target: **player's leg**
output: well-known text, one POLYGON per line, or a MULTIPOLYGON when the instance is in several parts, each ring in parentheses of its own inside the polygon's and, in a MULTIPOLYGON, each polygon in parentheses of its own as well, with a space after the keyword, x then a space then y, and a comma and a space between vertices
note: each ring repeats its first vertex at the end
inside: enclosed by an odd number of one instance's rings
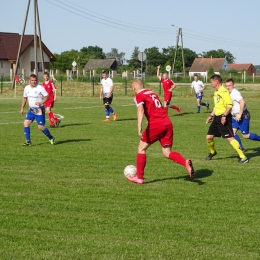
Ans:
POLYGON ((29 109, 28 111, 25 118, 24 123, 24 133, 26 141, 24 144, 25 146, 29 146, 31 145, 30 128, 30 124, 34 121, 35 117, 35 116, 29 109))
POLYGON ((232 116, 232 126, 235 140, 237 140, 239 144, 241 150, 243 151, 245 150, 241 140, 239 136, 237 135, 237 131, 239 128, 242 133, 241 129, 241 125, 242 125, 240 121, 236 121, 232 116))
POLYGON ((212 122, 209 128, 208 132, 206 136, 206 140, 207 146, 208 146, 210 151, 209 155, 204 159, 208 160, 211 160, 217 153, 215 149, 215 144, 214 139, 215 135, 217 137, 221 136, 217 128, 216 123, 216 117, 214 117, 212 122))
POLYGON ((201 97, 200 102, 201 106, 206 106, 207 108, 208 111, 209 109, 209 103, 207 104, 203 102, 202 103, 203 94, 201 94, 201 97))
POLYGON ((247 139, 256 141, 260 141, 260 136, 255 133, 253 133, 249 132, 250 120, 250 118, 246 119, 243 119, 241 125, 241 130, 243 137, 247 139))
POLYGON ((110 109, 109 103, 109 99, 105 97, 103 98, 103 102, 105 110, 105 114, 106 120, 105 118, 104 122, 109 122, 110 120, 110 113, 109 109, 110 109))
POLYGON ((109 98, 110 110, 109 111, 112 115, 113 113, 113 120, 114 122, 117 118, 117 115, 111 106, 113 98, 113 94, 111 94, 111 97, 109 98))
POLYGON ((201 103, 200 95, 199 97, 197 94, 197 113, 200 113, 201 103))
POLYGON ((43 134, 47 136, 51 144, 54 145, 55 143, 55 138, 53 137, 48 129, 48 128, 45 127, 45 116, 43 115, 36 115, 35 117, 38 125, 38 129, 41 131, 42 131, 43 134))
POLYGON ((51 111, 50 102, 49 104, 45 104, 45 111, 47 112, 49 121, 50 123, 50 127, 55 127, 54 123, 53 114, 51 111))

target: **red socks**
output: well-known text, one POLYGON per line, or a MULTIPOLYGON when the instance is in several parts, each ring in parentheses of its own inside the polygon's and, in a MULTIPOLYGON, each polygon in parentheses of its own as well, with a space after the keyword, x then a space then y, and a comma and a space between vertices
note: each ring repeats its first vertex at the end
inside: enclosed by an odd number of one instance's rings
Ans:
POLYGON ((51 110, 49 113, 49 120, 51 125, 54 125, 54 120, 57 122, 60 120, 56 117, 55 116, 53 112, 51 110))
POLYGON ((146 154, 144 154, 138 153, 137 156, 136 160, 137 174, 138 179, 143 179, 144 177, 144 170, 146 163, 146 154))
POLYGON ((169 159, 170 159, 175 162, 184 166, 185 166, 186 160, 180 153, 175 152, 171 152, 169 155, 169 159))
POLYGON ((179 107, 172 105, 171 108, 177 110, 179 109, 179 107))

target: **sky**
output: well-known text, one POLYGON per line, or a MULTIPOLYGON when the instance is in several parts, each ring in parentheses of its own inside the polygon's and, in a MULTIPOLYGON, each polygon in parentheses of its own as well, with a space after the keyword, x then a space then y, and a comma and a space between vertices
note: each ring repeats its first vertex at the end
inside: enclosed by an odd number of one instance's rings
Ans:
MULTIPOLYGON (((183 39, 183 47, 190 49, 198 54, 212 50, 222 49, 229 52, 236 58, 234 63, 251 63, 255 65, 260 65, 260 0, 245 1, 221 0, 216 1, 200 0, 188 0, 184 1, 166 0, 157 1, 147 0, 135 0, 127 1, 121 0, 99 1, 73 0, 38 0, 38 5, 42 40, 52 53, 60 53, 74 49, 79 51, 82 47, 95 46, 101 47, 106 54, 113 48, 117 48, 118 52, 124 52, 126 60, 130 58, 136 46, 141 53, 147 48, 158 47, 160 52, 164 48, 176 45, 176 38, 178 30, 182 27, 183 39)), ((34 34, 34 0, 17 0, 7 1, 1 0, 0 32, 22 33, 28 4, 30 2, 25 34, 34 34)))

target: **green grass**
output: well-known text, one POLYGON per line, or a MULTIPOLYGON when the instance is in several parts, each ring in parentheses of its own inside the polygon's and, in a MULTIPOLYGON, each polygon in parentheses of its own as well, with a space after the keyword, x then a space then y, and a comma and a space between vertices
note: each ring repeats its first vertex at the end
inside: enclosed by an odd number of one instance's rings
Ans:
MULTIPOLYGON (((258 142, 243 140, 250 163, 243 165, 237 164, 237 154, 225 139, 216 139, 217 156, 210 162, 204 161, 209 151, 204 139, 209 125, 204 124, 209 112, 203 106, 201 114, 197 114, 195 98, 188 96, 189 88, 177 88, 172 103, 182 106, 182 116, 177 116, 176 110, 170 110, 169 114, 174 124, 174 149, 193 161, 197 176, 191 181, 185 168, 168 160, 163 157, 159 143, 154 144, 148 151, 144 185, 139 186, 129 182, 123 175, 125 165, 134 164, 139 140, 137 133, 136 110, 131 92, 128 96, 115 95, 113 107, 118 114, 118 121, 103 124, 104 114, 101 102, 98 97, 69 97, 69 93, 59 98, 55 105, 54 112, 64 117, 59 128, 49 130, 57 139, 57 145, 51 146, 46 138, 37 128, 34 122, 31 127, 32 147, 23 147, 24 137, 22 124, 24 116, 20 115, 21 95, 14 99, 7 95, 0 97, 0 129, 1 147, 0 170, 0 259, 235 259, 260 259, 260 249, 259 236, 260 232, 259 175, 260 150, 258 142)), ((259 90, 255 89, 241 92, 248 96, 247 103, 252 116, 251 123, 251 131, 259 134, 259 90)), ((204 101, 213 105, 211 88, 205 93, 204 101)))

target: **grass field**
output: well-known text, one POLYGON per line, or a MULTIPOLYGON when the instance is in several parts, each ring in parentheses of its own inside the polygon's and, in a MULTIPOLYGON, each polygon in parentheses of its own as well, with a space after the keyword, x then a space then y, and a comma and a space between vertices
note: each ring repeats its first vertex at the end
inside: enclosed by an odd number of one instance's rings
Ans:
MULTIPOLYGON (((23 116, 19 114, 21 102, 21 90, 17 90, 17 98, 13 98, 13 91, 5 91, 0 97, 0 127, 1 131, 0 184, 1 210, 0 225, 0 259, 149 259, 230 259, 239 260, 260 259, 260 245, 259 241, 260 227, 259 217, 260 213, 260 185, 259 176, 260 148, 258 142, 243 140, 249 162, 243 165, 237 164, 237 155, 231 146, 224 139, 216 139, 216 147, 218 154, 211 162, 204 161, 209 151, 204 138, 209 127, 205 123, 208 112, 203 106, 201 114, 197 114, 195 98, 187 95, 189 88, 179 88, 174 92, 173 103, 182 107, 182 115, 178 116, 175 110, 168 112, 174 124, 174 149, 193 161, 197 176, 191 181, 184 167, 163 158, 158 142, 150 147, 147 154, 147 162, 144 185, 136 185, 128 181, 123 175, 123 170, 126 165, 135 164, 136 151, 139 140, 137 133, 136 110, 131 92, 125 97, 122 90, 117 91, 112 105, 118 114, 118 121, 103 123, 104 113, 101 102, 97 96, 84 95, 75 84, 70 92, 67 86, 64 96, 60 97, 55 105, 54 112, 63 118, 59 128, 49 129, 58 142, 55 146, 51 146, 46 138, 37 128, 34 122, 31 127, 32 147, 24 147, 23 116)), ((260 134, 259 103, 260 89, 249 88, 240 88, 246 99, 251 115, 251 131, 260 134)), ((213 90, 209 88, 205 93, 204 101, 213 106, 212 94, 213 90)))

